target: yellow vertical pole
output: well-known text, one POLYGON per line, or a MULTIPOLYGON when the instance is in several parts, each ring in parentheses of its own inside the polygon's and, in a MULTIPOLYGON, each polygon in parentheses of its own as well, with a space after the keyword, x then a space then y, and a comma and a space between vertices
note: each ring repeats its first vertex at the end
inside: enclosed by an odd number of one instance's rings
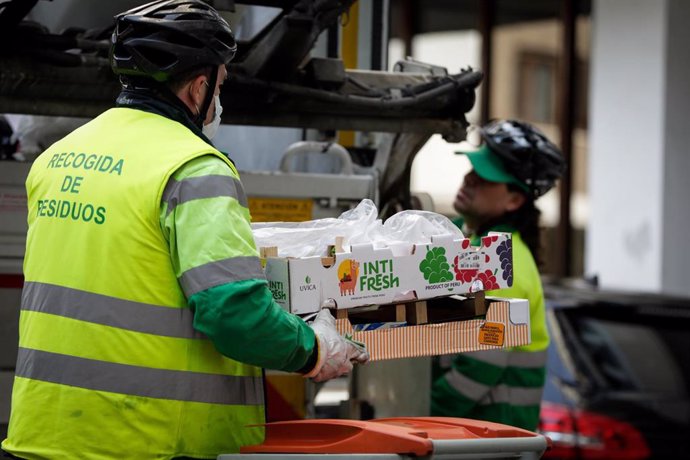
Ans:
MULTIPOLYGON (((347 17, 347 23, 342 27, 341 44, 341 54, 344 65, 346 69, 356 69, 358 65, 358 41, 359 19, 359 5, 356 1, 350 8, 347 17)), ((346 147, 350 147, 354 146, 355 140, 355 131, 339 131, 338 136, 338 143, 346 147)))
POLYGON ((359 5, 356 1, 351 7, 347 16, 346 23, 343 27, 342 31, 341 48, 341 53, 344 64, 346 68, 351 69, 357 68, 358 62, 358 40, 359 18, 359 5))

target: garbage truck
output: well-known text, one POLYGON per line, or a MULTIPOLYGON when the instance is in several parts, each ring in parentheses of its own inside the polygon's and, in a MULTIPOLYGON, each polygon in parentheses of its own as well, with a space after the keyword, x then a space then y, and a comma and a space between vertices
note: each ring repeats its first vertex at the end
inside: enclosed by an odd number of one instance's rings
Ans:
MULTIPOLYGON (((232 25, 239 47, 235 58, 228 66, 229 77, 220 96, 224 108, 221 128, 213 142, 238 163, 253 221, 302 221, 336 216, 367 198, 377 205, 382 219, 404 209, 421 208, 421 201, 410 192, 410 173, 414 156, 434 133, 453 143, 465 139, 468 126, 466 114, 473 108, 483 73, 468 67, 453 73, 442 67, 405 58, 387 70, 388 0, 253 0, 245 1, 219 0, 209 1, 232 25)), ((145 2, 132 0, 116 0, 97 4, 83 0, 10 0, 0 3, 0 113, 12 128, 11 151, 0 163, 0 437, 4 437, 10 409, 10 395, 17 349, 17 335, 26 227, 26 193, 23 186, 33 158, 55 140, 112 106, 121 86, 111 70, 108 58, 114 15, 145 2)), ((326 394, 329 389, 286 374, 267 374, 269 419, 314 418, 318 393, 326 394)), ((403 393, 416 390, 399 375, 428 375, 429 360, 390 362, 390 367, 370 371, 365 378, 403 393)), ((330 390, 345 389, 346 396, 337 415, 351 419, 366 418, 368 387, 356 370, 351 378, 334 382, 330 390)), ((399 441, 391 433, 403 424, 413 431, 427 430, 445 439, 442 421, 425 419, 393 420, 355 429, 367 432, 385 427, 388 446, 399 441)), ((377 415, 425 416, 423 405, 389 407, 382 399, 372 406, 377 415)), ((538 457, 545 448, 547 440, 517 431, 507 438, 524 438, 521 445, 538 457)), ((335 428, 312 425, 303 433, 335 428)), ((489 434, 489 427, 461 429, 489 434)), ((495 443, 507 452, 518 445, 495 443)), ((278 426, 269 433, 282 433, 278 426)), ((432 455, 428 445, 424 455, 432 455)))

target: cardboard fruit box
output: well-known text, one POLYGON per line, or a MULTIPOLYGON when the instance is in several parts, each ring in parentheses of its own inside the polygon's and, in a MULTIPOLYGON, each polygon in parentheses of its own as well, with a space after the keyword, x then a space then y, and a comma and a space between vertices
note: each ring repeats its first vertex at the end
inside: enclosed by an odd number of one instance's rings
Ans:
POLYGON ((510 233, 492 232, 483 238, 479 247, 472 246, 469 239, 454 239, 452 235, 432 237, 430 243, 374 249, 371 244, 353 245, 350 252, 336 250, 333 257, 320 257, 290 258, 272 257, 262 248, 267 279, 275 300, 285 309, 296 314, 305 314, 317 311, 324 307, 342 309, 363 306, 406 302, 444 296, 505 288, 512 286, 512 242, 510 233))
POLYGON ((372 361, 459 353, 473 351, 497 349, 530 344, 529 302, 524 299, 481 298, 467 299, 455 296, 427 301, 394 306, 396 318, 386 317, 386 307, 379 307, 376 311, 356 313, 358 309, 337 310, 336 326, 341 334, 355 341, 365 344, 372 361), (486 315, 477 315, 477 302, 483 303, 486 315), (420 310, 424 310, 424 317, 420 318, 420 310), (383 321, 370 322, 372 318, 383 321), (391 323, 394 327, 385 327, 391 323), (420 308, 420 303, 426 304, 420 308))

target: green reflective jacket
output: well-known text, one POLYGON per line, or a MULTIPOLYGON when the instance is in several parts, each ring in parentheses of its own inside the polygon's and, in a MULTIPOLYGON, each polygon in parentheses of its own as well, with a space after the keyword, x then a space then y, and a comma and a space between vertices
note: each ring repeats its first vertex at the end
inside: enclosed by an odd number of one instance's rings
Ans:
MULTIPOLYGON (((514 283, 511 288, 487 292, 487 295, 528 299, 530 304, 531 344, 506 350, 484 351, 437 358, 434 362, 431 411, 433 415, 462 417, 493 421, 532 430, 536 429, 538 422, 540 402, 545 380, 546 349, 550 343, 546 326, 544 297, 540 278, 534 258, 518 232, 506 227, 497 227, 490 230, 512 232, 514 283)), ((472 245, 478 245, 481 235, 472 235, 472 245)), ((462 227, 462 221, 456 220, 456 225, 462 227)))

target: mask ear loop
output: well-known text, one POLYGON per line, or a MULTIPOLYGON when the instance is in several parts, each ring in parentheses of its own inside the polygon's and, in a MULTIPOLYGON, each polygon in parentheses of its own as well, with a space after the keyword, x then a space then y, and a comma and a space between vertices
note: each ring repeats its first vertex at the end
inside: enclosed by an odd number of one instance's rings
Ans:
MULTIPOLYGON (((207 87, 207 92, 210 91, 210 86, 209 86, 207 81, 204 81, 204 83, 207 87)), ((215 114, 215 106, 214 108, 214 116, 215 114)), ((197 106, 197 110, 199 110, 198 108, 197 106)))
POLYGON ((208 90, 205 97, 199 112, 193 121, 199 129, 203 129, 203 124, 205 120, 208 109, 214 98, 214 91, 210 89, 216 87, 218 70, 217 66, 214 65, 208 82, 203 82, 207 84, 208 90))
MULTIPOLYGON (((196 109, 196 113, 194 114, 195 118, 199 116, 200 114, 200 110, 198 105, 194 102, 193 104, 196 109)), ((191 99, 195 99, 193 97, 191 85, 189 89, 189 94, 191 99)), ((206 83, 205 80, 204 83, 206 83)))

